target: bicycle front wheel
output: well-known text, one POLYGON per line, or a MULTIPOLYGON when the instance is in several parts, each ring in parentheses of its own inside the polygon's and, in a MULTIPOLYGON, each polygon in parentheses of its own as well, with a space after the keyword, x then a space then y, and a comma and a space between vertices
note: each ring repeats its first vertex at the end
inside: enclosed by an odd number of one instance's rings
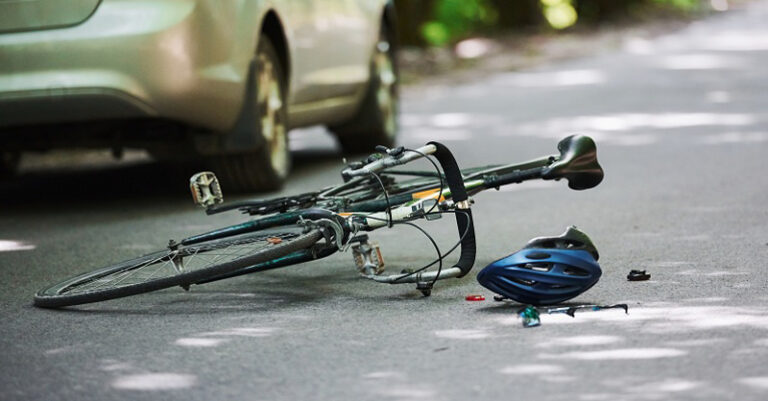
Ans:
POLYGON ((40 291, 34 296, 34 305, 39 307, 54 308, 108 300, 178 286, 186 287, 210 278, 227 274, 243 268, 279 258, 295 251, 311 247, 323 237, 321 230, 315 229, 305 233, 298 227, 280 227, 276 229, 267 230, 159 251, 79 275, 40 291))

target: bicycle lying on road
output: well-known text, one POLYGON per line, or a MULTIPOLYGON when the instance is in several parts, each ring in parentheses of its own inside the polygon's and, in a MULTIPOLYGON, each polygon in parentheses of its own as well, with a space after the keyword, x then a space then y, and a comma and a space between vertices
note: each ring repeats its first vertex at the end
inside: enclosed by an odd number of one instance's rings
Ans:
POLYGON ((427 297, 438 280, 465 276, 473 266, 475 258, 475 239, 470 197, 482 191, 534 179, 555 180, 566 179, 570 188, 580 190, 592 188, 603 180, 603 171, 597 160, 595 142, 587 136, 573 135, 558 142, 559 155, 547 156, 523 163, 477 167, 461 170, 447 147, 435 141, 416 149, 378 147, 378 152, 359 162, 349 164, 342 172, 343 183, 314 192, 265 200, 250 200, 226 203, 214 173, 204 172, 192 176, 191 187, 195 202, 204 207, 209 215, 236 210, 258 218, 177 241, 173 240, 162 250, 79 275, 39 291, 34 298, 34 305, 41 307, 60 307, 107 300, 178 286, 188 290, 191 286, 324 258, 338 251, 352 250, 358 272, 366 278, 389 284, 416 283, 417 288, 427 297), (429 236, 439 256, 421 268, 384 276, 382 257, 377 247, 368 242, 366 232, 422 219, 431 220, 448 213, 455 216, 460 240, 444 255, 429 236), (409 171, 395 168, 423 158, 432 163, 435 171, 409 171), (453 267, 443 268, 443 258, 460 246, 459 260, 453 267))

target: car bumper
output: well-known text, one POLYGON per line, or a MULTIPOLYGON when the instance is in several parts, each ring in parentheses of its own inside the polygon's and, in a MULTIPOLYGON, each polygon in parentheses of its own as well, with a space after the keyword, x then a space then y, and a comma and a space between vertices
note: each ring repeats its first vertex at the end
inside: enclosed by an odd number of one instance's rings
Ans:
POLYGON ((235 58, 234 24, 228 18, 235 18, 234 3, 202 0, 169 1, 165 0, 104 0, 89 19, 74 27, 0 35, 0 127, 121 118, 161 117, 216 131, 228 130, 234 123, 241 106, 248 63, 251 56, 247 51, 235 58))

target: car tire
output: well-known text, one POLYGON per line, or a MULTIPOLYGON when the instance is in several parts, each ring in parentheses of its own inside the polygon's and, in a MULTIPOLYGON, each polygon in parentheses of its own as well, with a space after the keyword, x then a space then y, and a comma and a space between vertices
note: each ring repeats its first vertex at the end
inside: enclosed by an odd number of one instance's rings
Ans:
POLYGON ((212 167, 225 188, 239 192, 276 190, 282 186, 290 170, 291 162, 287 136, 287 111, 285 71, 271 41, 265 36, 261 36, 256 53, 256 66, 253 79, 256 84, 255 98, 256 116, 256 126, 253 130, 254 134, 263 136, 263 146, 254 151, 236 152, 213 156, 211 160, 212 167))
POLYGON ((386 24, 382 24, 380 35, 375 47, 370 67, 371 71, 368 86, 362 102, 358 111, 351 119, 341 124, 328 127, 335 134, 342 149, 345 153, 371 153, 378 144, 390 147, 395 145, 398 128, 398 72, 396 64, 396 45, 393 33, 386 24))

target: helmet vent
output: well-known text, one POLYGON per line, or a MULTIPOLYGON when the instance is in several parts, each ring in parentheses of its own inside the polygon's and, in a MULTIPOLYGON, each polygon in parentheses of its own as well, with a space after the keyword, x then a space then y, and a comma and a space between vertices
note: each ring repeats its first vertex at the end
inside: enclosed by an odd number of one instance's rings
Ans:
POLYGON ((537 281, 523 279, 516 277, 508 277, 508 279, 516 283, 528 286, 532 286, 537 283, 535 282, 537 281))
POLYGON ((563 272, 564 274, 574 276, 587 276, 590 274, 589 273, 581 269, 573 267, 567 267, 563 272))
POLYGON ((572 240, 570 241, 565 241, 565 248, 568 249, 577 249, 584 248, 584 243, 578 241, 574 241, 572 240))
POLYGON ((535 270, 533 271, 547 272, 551 270, 552 268, 552 263, 534 262, 532 263, 527 263, 521 267, 528 269, 535 270))
POLYGON ((570 286, 564 285, 550 285, 550 289, 561 289, 569 287, 570 286))

